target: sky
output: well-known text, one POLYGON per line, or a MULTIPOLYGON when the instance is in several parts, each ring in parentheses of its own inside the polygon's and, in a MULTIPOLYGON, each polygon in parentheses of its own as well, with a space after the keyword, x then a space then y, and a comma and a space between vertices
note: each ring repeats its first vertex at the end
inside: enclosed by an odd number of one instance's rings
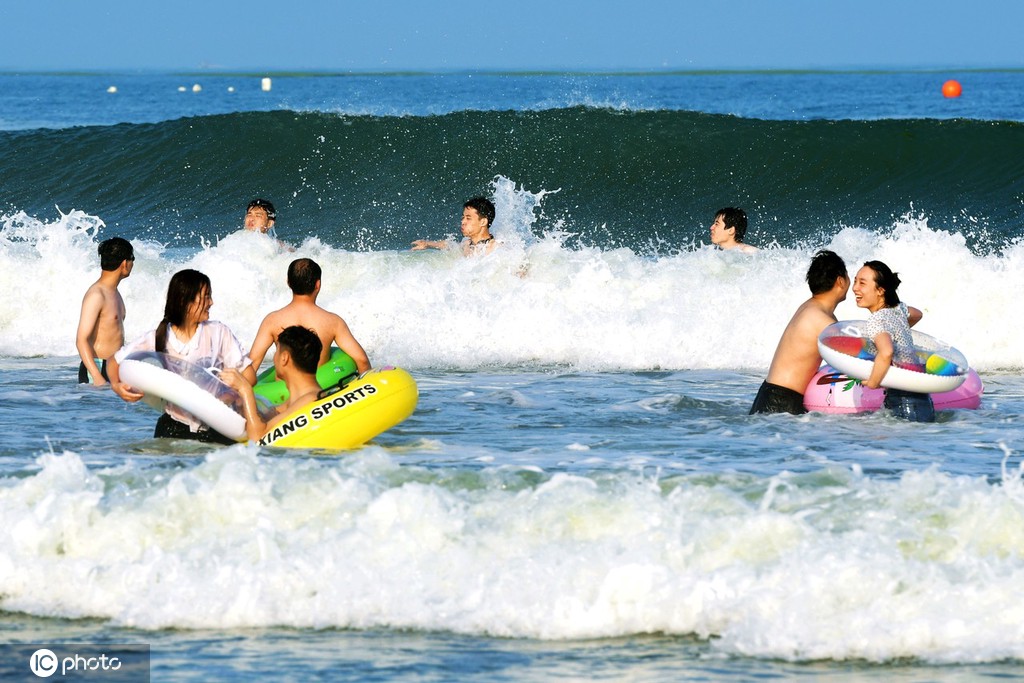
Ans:
POLYGON ((0 0, 0 71, 133 70, 320 71, 543 70, 647 70, 917 68, 1024 68, 1020 34, 1024 21, 1024 3, 1017 0, 707 0, 505 0, 486 2, 459 0, 293 0, 289 2, 262 0, 0 0))

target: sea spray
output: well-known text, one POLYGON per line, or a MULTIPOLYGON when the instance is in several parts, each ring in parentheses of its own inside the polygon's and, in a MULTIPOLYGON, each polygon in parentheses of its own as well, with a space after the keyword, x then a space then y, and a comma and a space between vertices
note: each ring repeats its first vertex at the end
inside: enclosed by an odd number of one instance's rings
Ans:
POLYGON ((43 455, 34 474, 2 480, 0 503, 6 520, 0 565, 4 609, 36 614, 107 619, 134 628, 407 628, 547 639, 596 638, 655 632, 713 638, 715 648, 725 653, 798 660, 831 658, 882 661, 910 657, 928 661, 988 661, 1024 656, 1017 629, 1022 613, 1006 591, 1024 580, 1024 500, 1014 477, 1000 485, 926 469, 886 481, 839 468, 804 474, 782 473, 766 478, 733 474, 654 476, 625 468, 587 474, 548 472, 536 468, 486 467, 475 472, 401 465, 374 447, 342 460, 258 458, 254 447, 237 446, 208 455, 193 467, 154 467, 139 463, 88 471, 75 453, 43 455))
MULTIPOLYGON (((817 248, 833 248, 845 259, 852 274, 865 260, 881 259, 902 275, 901 298, 926 312, 919 329, 958 347, 980 371, 1024 367, 1024 353, 1018 343, 1024 323, 1005 313, 1015 307, 1014 293, 1024 287, 1024 244, 1008 245, 1001 253, 981 256, 972 251, 959 234, 933 229, 924 218, 902 217, 885 232, 845 227, 831 242, 765 249, 749 256, 702 247, 657 255, 569 244, 562 233, 535 234, 532 230, 546 196, 499 179, 494 188, 507 220, 498 238, 504 243, 489 256, 464 258, 459 251, 347 251, 312 237, 291 247, 259 234, 239 232, 187 251, 139 239, 135 271, 120 287, 127 305, 126 334, 131 339, 156 325, 162 311, 168 278, 178 269, 195 267, 211 276, 215 304, 210 315, 228 324, 245 343, 251 342, 262 316, 290 300, 285 280, 288 263, 299 256, 313 257, 324 269, 320 304, 344 317, 375 363, 454 368, 568 366, 586 370, 766 368, 782 330, 797 305, 810 295, 803 279, 810 257, 817 248)), ((0 286, 17 294, 0 302, 0 352, 6 355, 72 356, 81 295, 98 274, 96 217, 73 211, 50 223, 23 216, 8 221, 0 236, 0 286)), ((864 318, 851 296, 836 309, 840 319, 864 318)))

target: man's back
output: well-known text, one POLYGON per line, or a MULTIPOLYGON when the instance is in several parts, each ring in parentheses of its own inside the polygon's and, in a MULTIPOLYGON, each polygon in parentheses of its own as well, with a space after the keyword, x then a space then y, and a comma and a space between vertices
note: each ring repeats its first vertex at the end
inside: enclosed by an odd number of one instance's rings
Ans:
POLYGON ((821 361, 817 346, 818 335, 830 324, 836 321, 834 314, 815 296, 806 301, 797 309, 783 333, 770 366, 766 382, 791 389, 802 394, 817 370, 821 361))
POLYGON ((341 317, 322 308, 315 303, 321 287, 321 267, 310 258, 299 258, 290 263, 288 271, 288 285, 292 292, 292 301, 284 307, 267 315, 261 324, 249 353, 253 366, 246 377, 255 384, 258 369, 271 345, 277 342, 278 337, 285 328, 292 326, 304 327, 314 332, 321 342, 320 365, 330 359, 332 343, 336 343, 339 348, 351 357, 360 373, 370 370, 370 363, 365 352, 341 317))
POLYGON ((274 340, 284 328, 295 325, 309 328, 317 334, 323 346, 321 354, 320 363, 324 363, 330 356, 330 348, 332 343, 336 342, 339 328, 343 325, 347 331, 347 326, 341 317, 322 308, 313 302, 294 300, 290 304, 270 314, 273 318, 272 327, 274 340))
POLYGON ((290 326, 299 326, 308 328, 314 331, 322 342, 321 365, 329 359, 331 352, 331 343, 335 344, 355 361, 358 371, 363 372, 371 368, 368 358, 362 347, 354 337, 345 321, 339 316, 318 306, 309 296, 293 296, 293 301, 284 307, 267 315, 261 324, 252 348, 250 355, 254 362, 261 362, 269 346, 275 343, 280 332, 290 326))

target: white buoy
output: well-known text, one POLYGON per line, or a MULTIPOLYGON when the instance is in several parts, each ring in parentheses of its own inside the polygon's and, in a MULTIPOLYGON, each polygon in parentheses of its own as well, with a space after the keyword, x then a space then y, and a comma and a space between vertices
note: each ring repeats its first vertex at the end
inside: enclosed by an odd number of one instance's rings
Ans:
POLYGON ((110 93, 116 93, 117 91, 117 87, 112 85, 107 88, 107 92, 110 93))
POLYGON ((180 86, 177 88, 178 92, 186 92, 186 90, 187 90, 185 86, 180 86))
POLYGON ((229 93, 233 93, 235 90, 236 89, 232 86, 230 86, 226 89, 229 93))
POLYGON ((262 91, 266 92, 270 91, 272 86, 271 82, 271 78, 267 77, 263 77, 261 83, 261 87, 262 91))
POLYGON ((192 87, 192 92, 200 92, 202 89, 201 85, 195 83, 192 87))

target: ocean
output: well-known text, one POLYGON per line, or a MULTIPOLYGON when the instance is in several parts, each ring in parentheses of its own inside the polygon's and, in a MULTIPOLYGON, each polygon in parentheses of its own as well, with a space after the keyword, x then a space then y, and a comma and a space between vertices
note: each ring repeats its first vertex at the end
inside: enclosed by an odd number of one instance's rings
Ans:
MULTIPOLYGON (((969 681, 1024 676, 1024 351, 1020 296, 1024 276, 1024 71, 880 72, 81 74, 0 74, 0 288, 0 421, 0 644, 149 645, 152 680, 671 680, 969 681), (115 234, 132 240, 138 260, 122 286, 129 339, 157 325, 170 275, 189 266, 211 276, 216 318, 248 344, 265 314, 290 300, 284 274, 291 259, 308 255, 325 270, 319 303, 343 316, 376 365, 401 365, 419 382, 420 402, 412 417, 358 450, 336 453, 152 440, 154 410, 78 384, 74 338, 83 292, 98 276, 97 244, 115 234), (901 274, 900 298, 925 311, 918 329, 957 346, 986 383, 980 410, 943 412, 935 424, 906 424, 887 415, 747 415, 783 327, 808 292, 803 278, 811 255, 821 247, 837 251, 851 269, 877 258, 901 274), (494 200, 499 249, 485 257, 408 249, 413 239, 458 237, 463 200, 482 193, 494 200), (747 209, 753 254, 717 251, 707 229, 723 205, 747 209), (245 205, 256 196, 275 202, 277 239, 240 231, 245 205), (942 98, 941 83, 952 77, 964 84, 961 98, 942 98)), ((34 681, 27 664, 7 657, 2 672, 34 681)), ((835 311, 840 319, 864 318, 851 296, 835 311)))

